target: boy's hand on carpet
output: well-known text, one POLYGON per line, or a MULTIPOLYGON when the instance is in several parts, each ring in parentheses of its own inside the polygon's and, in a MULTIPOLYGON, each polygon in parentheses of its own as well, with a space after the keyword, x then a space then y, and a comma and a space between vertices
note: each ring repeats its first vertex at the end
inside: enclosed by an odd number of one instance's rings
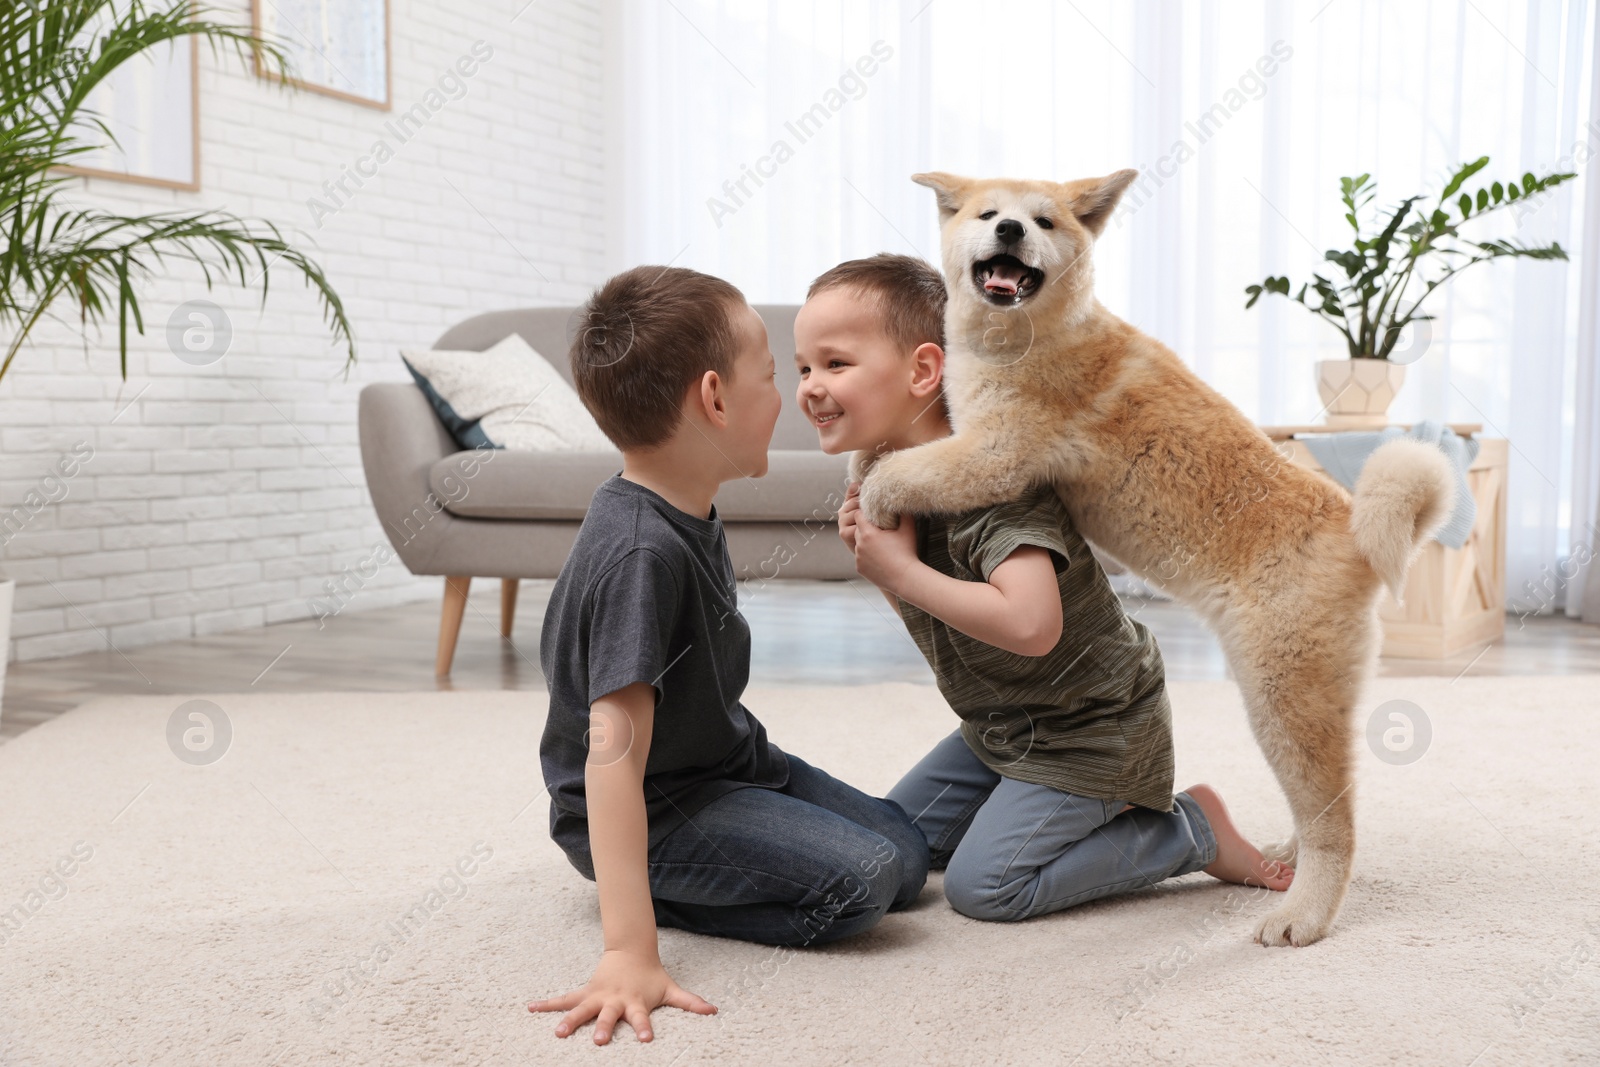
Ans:
POLYGON ((618 950, 604 951, 589 984, 562 997, 529 1003, 530 1012, 567 1011, 555 1030, 557 1037, 568 1037, 590 1019, 596 1019, 594 1042, 601 1045, 609 1043, 618 1019, 625 1019, 635 1032, 638 1041, 651 1041, 650 1014, 658 1007, 669 1006, 705 1015, 713 1014, 718 1010, 702 998, 683 989, 674 982, 657 959, 618 950))

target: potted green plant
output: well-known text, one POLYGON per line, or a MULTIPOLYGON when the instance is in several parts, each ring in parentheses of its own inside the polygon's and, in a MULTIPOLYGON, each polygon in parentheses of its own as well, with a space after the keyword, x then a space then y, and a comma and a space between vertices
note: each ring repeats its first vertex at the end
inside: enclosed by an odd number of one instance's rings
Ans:
POLYGON ((1419 310, 1435 289, 1472 265, 1507 256, 1551 260, 1568 258, 1559 243, 1534 247, 1500 239, 1469 240, 1458 233, 1462 224, 1515 204, 1532 202, 1575 174, 1556 173, 1540 178, 1529 172, 1519 181, 1495 182, 1468 193, 1461 187, 1490 163, 1486 155, 1456 170, 1429 211, 1423 194, 1406 198, 1385 217, 1378 213, 1370 226, 1364 222, 1376 188, 1369 174, 1340 178, 1341 198, 1353 236, 1352 248, 1328 250, 1323 259, 1336 265, 1343 278, 1316 273, 1290 298, 1290 278, 1269 276, 1260 284, 1246 287, 1248 309, 1264 294, 1276 293, 1296 301, 1339 331, 1345 339, 1349 358, 1318 362, 1318 385, 1329 425, 1344 428, 1382 428, 1388 405, 1403 383, 1405 365, 1416 360, 1427 347, 1426 323, 1434 317, 1419 310), (1423 335, 1400 347, 1405 328, 1415 322, 1423 335))
MULTIPOLYGON (((199 263, 209 289, 214 272, 250 287, 252 269, 266 299, 269 270, 279 262, 297 271, 316 292, 333 335, 346 344, 346 375, 355 359, 352 331, 341 302, 318 264, 287 243, 271 222, 251 222, 222 211, 161 213, 131 217, 63 202, 64 185, 80 181, 57 169, 85 153, 116 141, 108 127, 85 106, 91 92, 119 67, 156 46, 190 37, 233 50, 241 60, 257 58, 288 86, 289 63, 282 49, 240 28, 209 20, 210 9, 193 8, 184 0, 156 9, 138 0, 23 0, 0 3, 0 282, 0 327, 12 330, 0 353, 1 381, 31 331, 59 298, 69 297, 84 328, 102 323, 114 304, 117 316, 122 377, 126 381, 129 316, 141 334, 143 322, 134 284, 169 257, 199 263)), ((3 688, 15 581, 0 576, 0 684, 3 688)))

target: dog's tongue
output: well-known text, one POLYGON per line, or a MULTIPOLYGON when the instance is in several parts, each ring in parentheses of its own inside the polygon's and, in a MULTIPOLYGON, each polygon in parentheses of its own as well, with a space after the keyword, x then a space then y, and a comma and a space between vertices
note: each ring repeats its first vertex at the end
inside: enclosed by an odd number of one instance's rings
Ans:
POLYGON ((992 266, 984 283, 986 291, 1015 296, 1024 275, 1024 268, 1018 264, 1008 263, 999 263, 992 266))

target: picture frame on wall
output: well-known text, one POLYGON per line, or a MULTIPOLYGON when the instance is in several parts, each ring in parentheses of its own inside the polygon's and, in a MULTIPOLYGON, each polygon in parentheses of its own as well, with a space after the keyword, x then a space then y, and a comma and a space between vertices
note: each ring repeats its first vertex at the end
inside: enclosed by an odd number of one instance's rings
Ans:
POLYGON ((81 138, 104 146, 77 156, 77 163, 60 167, 59 171, 91 178, 103 178, 186 191, 200 189, 200 152, 198 86, 198 55, 195 39, 189 37, 155 46, 147 54, 122 65, 93 90, 83 105, 113 134, 114 142, 107 142, 104 132, 80 119, 81 138))
MULTIPOLYGON (((295 73, 287 82, 300 88, 379 110, 391 109, 389 0, 251 0, 253 32, 257 37, 277 41, 291 59, 295 73)), ((256 73, 270 80, 281 79, 256 61, 256 73)))

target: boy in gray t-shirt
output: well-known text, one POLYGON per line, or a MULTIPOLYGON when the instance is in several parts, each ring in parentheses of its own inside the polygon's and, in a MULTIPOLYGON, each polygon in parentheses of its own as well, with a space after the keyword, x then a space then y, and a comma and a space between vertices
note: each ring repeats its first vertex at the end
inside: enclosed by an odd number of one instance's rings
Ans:
POLYGON ((681 511, 650 489, 619 474, 597 489, 546 611, 540 650, 552 706, 541 748, 541 762, 551 797, 551 835, 584 877, 593 878, 584 777, 590 757, 591 704, 642 679, 657 689, 654 730, 643 781, 649 843, 658 844, 714 798, 744 787, 782 788, 789 777, 786 758, 739 699, 749 676, 750 632, 736 608, 736 589, 722 528, 713 508, 706 519, 681 511))
POLYGON ((683 268, 639 267, 613 278, 591 297, 571 352, 575 384, 602 429, 623 452, 623 470, 597 490, 547 610, 540 652, 551 695, 540 760, 551 798, 551 834, 577 869, 597 883, 605 945, 588 984, 562 997, 530 1004, 530 1011, 565 1011, 555 1033, 565 1037, 593 1018, 595 1043, 608 1043, 618 1019, 625 1019, 641 1041, 651 1040, 650 1012, 664 1004, 706 1014, 716 1009, 669 978, 657 952, 657 925, 772 944, 810 945, 853 935, 915 900, 927 878, 928 852, 925 837, 899 805, 863 793, 777 748, 740 700, 749 672, 749 629, 737 609, 734 576, 713 496, 722 482, 766 473, 768 447, 781 403, 764 325, 734 286, 683 268))

